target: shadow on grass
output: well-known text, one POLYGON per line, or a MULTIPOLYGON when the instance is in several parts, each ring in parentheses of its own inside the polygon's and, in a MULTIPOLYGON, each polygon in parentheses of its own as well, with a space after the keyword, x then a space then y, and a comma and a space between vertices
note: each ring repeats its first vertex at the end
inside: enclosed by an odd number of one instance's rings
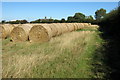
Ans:
POLYGON ((101 64, 97 65, 99 64, 94 64, 95 68, 95 73, 100 73, 98 72, 105 74, 104 78, 107 79, 114 80, 118 80, 120 77, 120 24, 119 22, 120 16, 119 12, 120 14, 120 6, 119 8, 114 10, 107 14, 106 18, 105 16, 104 19, 99 23, 100 27, 99 30, 104 33, 99 36, 107 43, 102 44, 104 45, 102 46, 97 51, 96 49, 96 53, 94 57, 94 62, 96 59, 96 63, 97 61, 103 63, 100 65, 101 64), (103 68, 103 72, 102 70, 103 68), (102 69, 99 69, 100 68, 102 69))
POLYGON ((115 80, 120 78, 120 40, 116 39, 114 39, 114 40, 110 38, 111 39, 107 39, 102 36, 104 35, 100 35, 105 41, 100 48, 99 48, 95 51, 95 55, 93 56, 93 60, 92 64, 93 68, 92 72, 93 71, 95 75, 95 78, 102 78, 111 80, 115 80))
POLYGON ((103 52, 105 55, 104 59, 106 59, 106 61, 104 63, 110 68, 109 72, 111 72, 109 74, 109 78, 113 80, 114 79, 119 79, 120 77, 120 39, 118 38, 113 37, 112 39, 112 37, 108 38, 108 36, 106 39, 105 34, 103 34, 102 37, 105 41, 106 40, 107 43, 104 47, 104 52, 103 52))

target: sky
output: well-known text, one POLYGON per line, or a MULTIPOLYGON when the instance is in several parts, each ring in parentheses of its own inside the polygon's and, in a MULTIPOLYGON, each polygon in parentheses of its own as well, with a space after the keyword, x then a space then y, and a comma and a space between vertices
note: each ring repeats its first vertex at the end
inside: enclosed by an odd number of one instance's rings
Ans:
POLYGON ((67 19, 68 16, 73 16, 75 13, 79 12, 85 14, 87 16, 92 15, 94 18, 95 12, 95 11, 101 8, 103 8, 107 10, 107 13, 114 9, 118 6, 118 2, 2 2, 2 20, 8 20, 6 21, 12 20, 16 20, 16 19, 18 20, 25 19, 29 21, 32 21, 37 19, 41 19, 45 17, 46 16, 48 18, 52 17, 54 19, 59 19, 63 18, 67 19))
POLYGON ((0 0, 3 2, 118 2, 120 0, 0 0))

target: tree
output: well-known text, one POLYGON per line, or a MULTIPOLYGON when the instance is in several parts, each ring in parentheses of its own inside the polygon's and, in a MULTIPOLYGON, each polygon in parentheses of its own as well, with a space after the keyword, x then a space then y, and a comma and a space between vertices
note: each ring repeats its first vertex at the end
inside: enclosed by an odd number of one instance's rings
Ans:
POLYGON ((47 19, 46 15, 45 18, 46 19, 47 19))
POLYGON ((118 8, 113 10, 107 14, 106 15, 103 19, 100 19, 102 20, 98 23, 101 25, 100 30, 104 32, 106 35, 107 33, 107 37, 109 35, 110 36, 114 36, 112 35, 119 37, 120 35, 120 30, 119 32, 120 28, 120 26, 119 28, 120 24, 119 21, 120 23, 119 17, 120 19, 120 13, 119 15, 120 11, 120 7, 118 7, 118 8))
POLYGON ((29 22, 26 20, 17 20, 15 21, 9 21, 6 23, 15 24, 24 24, 29 22))
POLYGON ((74 18, 77 19, 85 19, 85 15, 81 13, 75 13, 74 18))
POLYGON ((120 8, 120 0, 118 3, 118 8, 120 8))
POLYGON ((55 18, 54 23, 59 23, 60 21, 56 19, 55 18))
POLYGON ((20 20, 19 22, 22 24, 28 23, 28 21, 26 20, 20 20))
POLYGON ((63 23, 65 23, 66 22, 64 18, 62 18, 60 22, 63 23))
POLYGON ((90 14, 90 16, 88 16, 88 19, 93 20, 93 18, 90 14))
POLYGON ((96 11, 95 13, 95 17, 97 21, 100 21, 103 17, 104 19, 104 17, 106 14, 106 10, 102 8, 101 9, 96 11))
POLYGON ((67 19, 67 22, 75 22, 75 19, 71 16, 70 15, 67 19))
POLYGON ((107 66, 111 69, 106 69, 107 74, 106 77, 105 75, 106 79, 110 79, 112 80, 116 79, 120 77, 120 63, 119 65, 120 61, 120 8, 116 9, 115 9, 110 12, 102 19, 101 20, 99 23, 99 26, 100 24, 99 30, 102 31, 102 36, 101 34, 102 39, 103 39, 108 43, 103 46, 105 46, 104 48, 104 52, 100 52, 103 53, 104 53, 105 56, 103 57, 107 59, 106 66, 107 66), (108 73, 109 72, 111 73, 108 73))
POLYGON ((7 22, 4 20, 0 21, 2 22, 2 24, 7 22))
POLYGON ((53 23, 54 21, 51 17, 49 20, 49 23, 53 23))
POLYGON ((75 13, 74 17, 72 18, 74 18, 76 22, 83 22, 85 19, 85 15, 82 13, 75 13))
POLYGON ((95 20, 93 18, 90 14, 90 16, 86 16, 84 22, 91 23, 95 20))

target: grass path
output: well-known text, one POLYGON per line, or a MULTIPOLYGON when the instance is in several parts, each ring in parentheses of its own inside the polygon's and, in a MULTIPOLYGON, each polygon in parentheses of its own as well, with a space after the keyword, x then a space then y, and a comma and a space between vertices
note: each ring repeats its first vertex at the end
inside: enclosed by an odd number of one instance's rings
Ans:
POLYGON ((96 49, 99 48, 102 42, 102 41, 98 34, 100 33, 97 31, 88 31, 90 30, 83 31, 79 30, 81 31, 70 32, 72 33, 67 33, 57 37, 52 38, 49 42, 43 43, 36 43, 22 42, 16 43, 10 42, 10 39, 3 40, 2 46, 3 45, 2 51, 3 51, 2 55, 3 63, 3 75, 1 75, 5 78, 8 78, 12 76, 14 78, 91 78, 97 76, 92 72, 93 67, 91 64, 93 61, 93 57, 96 49))

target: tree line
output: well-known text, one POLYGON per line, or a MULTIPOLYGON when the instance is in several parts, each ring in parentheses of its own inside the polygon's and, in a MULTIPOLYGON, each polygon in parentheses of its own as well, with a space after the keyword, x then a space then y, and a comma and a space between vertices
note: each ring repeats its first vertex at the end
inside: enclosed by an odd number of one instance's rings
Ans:
POLYGON ((5 23, 18 24, 32 23, 76 23, 74 22, 81 23, 94 23, 92 24, 96 23, 102 19, 100 18, 103 18, 106 14, 106 10, 102 8, 98 10, 95 12, 95 19, 90 15, 91 16, 86 16, 85 14, 78 12, 80 13, 75 13, 74 16, 68 16, 66 21, 63 17, 61 20, 55 19, 51 19, 53 18, 47 19, 46 17, 43 19, 38 19, 34 21, 28 22, 27 20, 23 20, 9 21, 2 20, 1 23, 5 23))

